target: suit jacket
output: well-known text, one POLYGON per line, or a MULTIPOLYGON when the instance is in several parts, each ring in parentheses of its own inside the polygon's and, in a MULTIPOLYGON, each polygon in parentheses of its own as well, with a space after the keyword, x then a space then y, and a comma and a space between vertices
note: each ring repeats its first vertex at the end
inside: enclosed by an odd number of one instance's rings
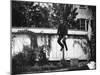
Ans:
POLYGON ((68 25, 60 24, 58 28, 58 33, 57 31, 58 35, 67 35, 68 33, 68 25))

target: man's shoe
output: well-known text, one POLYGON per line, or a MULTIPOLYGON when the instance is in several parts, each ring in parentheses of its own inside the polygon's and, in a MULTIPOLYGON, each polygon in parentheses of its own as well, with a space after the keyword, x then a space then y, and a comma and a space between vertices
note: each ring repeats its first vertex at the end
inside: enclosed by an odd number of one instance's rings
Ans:
POLYGON ((65 48, 61 48, 60 51, 61 51, 65 48))
POLYGON ((68 51, 68 48, 66 46, 66 51, 68 51))

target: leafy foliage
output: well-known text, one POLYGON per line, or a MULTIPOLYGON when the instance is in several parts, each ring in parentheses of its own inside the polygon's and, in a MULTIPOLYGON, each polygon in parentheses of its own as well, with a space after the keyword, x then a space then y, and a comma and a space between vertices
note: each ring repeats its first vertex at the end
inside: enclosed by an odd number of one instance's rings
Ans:
POLYGON ((77 8, 73 9, 73 5, 69 4, 65 4, 49 3, 45 3, 33 2, 17 1, 12 1, 12 26, 15 27, 41 27, 46 28, 44 27, 49 28, 49 27, 53 28, 57 28, 60 23, 60 20, 62 20, 66 23, 67 20, 70 24, 70 25, 74 25, 71 23, 75 23, 75 20, 73 20, 77 17, 75 16, 79 13, 76 13, 77 8))
POLYGON ((59 23, 58 26, 60 24, 60 20, 63 20, 64 24, 66 24, 66 26, 69 22, 69 26, 73 26, 74 25, 76 21, 75 22, 76 15, 79 13, 76 12, 77 8, 73 9, 73 5, 71 4, 53 4, 54 11, 55 15, 51 17, 53 18, 52 19, 56 20, 55 19, 57 20, 53 22, 59 23))

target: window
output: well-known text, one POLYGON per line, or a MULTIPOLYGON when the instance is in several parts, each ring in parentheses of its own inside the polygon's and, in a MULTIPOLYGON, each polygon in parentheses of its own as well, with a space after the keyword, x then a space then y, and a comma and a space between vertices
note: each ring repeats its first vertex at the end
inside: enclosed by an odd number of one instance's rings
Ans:
POLYGON ((78 19, 74 22, 71 21, 69 25, 69 29, 73 29, 78 30, 87 31, 88 29, 89 20, 88 19, 80 18, 78 19))
POLYGON ((88 29, 88 20, 86 19, 78 19, 77 22, 77 26, 79 30, 83 30, 87 31, 88 29))
POLYGON ((80 29, 83 30, 85 29, 85 19, 80 19, 80 29))

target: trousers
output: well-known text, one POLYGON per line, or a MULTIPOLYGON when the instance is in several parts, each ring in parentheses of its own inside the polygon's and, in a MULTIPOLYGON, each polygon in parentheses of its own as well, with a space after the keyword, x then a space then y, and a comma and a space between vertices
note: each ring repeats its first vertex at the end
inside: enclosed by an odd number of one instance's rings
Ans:
POLYGON ((67 37, 66 39, 64 35, 59 35, 59 37, 57 41, 58 43, 61 47, 61 49, 63 49, 65 45, 66 51, 68 50, 66 42, 67 37))

